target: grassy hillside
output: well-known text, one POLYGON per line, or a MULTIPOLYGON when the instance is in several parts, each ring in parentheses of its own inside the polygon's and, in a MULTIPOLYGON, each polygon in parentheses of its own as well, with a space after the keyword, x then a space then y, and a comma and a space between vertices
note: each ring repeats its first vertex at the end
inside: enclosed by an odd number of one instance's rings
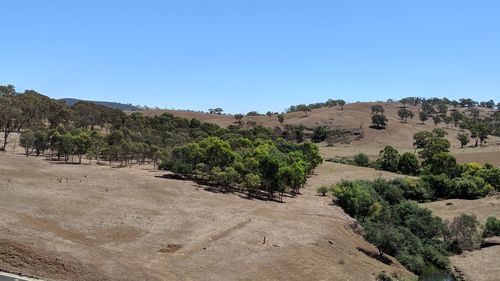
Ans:
MULTIPOLYGON (((431 119, 422 124, 418 119, 419 106, 407 106, 407 108, 415 113, 415 117, 404 123, 399 118, 397 112, 401 109, 402 104, 398 102, 387 103, 385 102, 360 102, 345 105, 343 110, 337 107, 327 107, 314 109, 306 114, 302 112, 293 112, 285 114, 285 119, 282 125, 279 123, 277 115, 267 116, 268 115, 250 116, 245 116, 242 121, 246 124, 250 122, 254 122, 259 125, 274 128, 278 127, 283 128, 286 124, 295 125, 302 125, 310 129, 321 126, 331 129, 347 129, 362 130, 364 137, 357 141, 355 141, 350 145, 368 147, 372 147, 376 150, 386 145, 390 145, 400 149, 412 149, 413 137, 414 133, 424 130, 431 130, 435 128, 445 128, 448 133, 448 138, 454 147, 460 145, 455 136, 461 131, 450 125, 447 130, 444 122, 435 126, 431 119), (382 105, 385 110, 385 114, 388 120, 388 125, 386 129, 380 130, 370 128, 371 122, 371 106, 377 104, 382 105)), ((233 115, 222 115, 191 111, 181 110, 146 110, 141 112, 145 115, 150 116, 159 115, 163 113, 170 113, 176 116, 186 118, 195 118, 205 122, 214 123, 223 127, 234 125, 238 123, 233 115)), ((495 145, 500 142, 500 138, 491 136, 486 145, 495 145)), ((492 109, 480 108, 482 115, 490 113, 492 109)), ((458 109, 462 111, 466 109, 458 109)))

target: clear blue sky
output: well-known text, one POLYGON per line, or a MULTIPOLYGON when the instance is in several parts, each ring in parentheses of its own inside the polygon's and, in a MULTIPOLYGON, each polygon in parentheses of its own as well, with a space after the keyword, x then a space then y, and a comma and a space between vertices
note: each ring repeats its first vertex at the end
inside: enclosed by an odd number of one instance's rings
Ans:
POLYGON ((68 97, 115 101, 143 105, 201 110, 220 106, 229 112, 266 111, 282 111, 287 105, 320 101, 330 98, 342 98, 348 101, 384 100, 411 96, 489 99, 500 101, 500 0, 436 0, 402 1, 368 0, 364 1, 266 0, 91 1, 14 0, 1 2, 0 84, 15 84, 18 91, 30 88, 55 98, 68 97))

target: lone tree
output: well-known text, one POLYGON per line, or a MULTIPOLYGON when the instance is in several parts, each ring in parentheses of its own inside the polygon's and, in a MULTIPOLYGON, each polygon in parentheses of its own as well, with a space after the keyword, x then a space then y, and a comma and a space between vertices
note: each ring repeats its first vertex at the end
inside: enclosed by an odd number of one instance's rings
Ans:
POLYGON ((384 109, 383 106, 379 105, 372 105, 371 108, 372 114, 382 114, 384 113, 384 109))
POLYGON ((461 144, 461 148, 462 148, 470 142, 469 134, 467 133, 459 133, 457 136, 457 138, 461 144))
POLYGON ((243 121, 242 120, 244 116, 243 114, 235 114, 234 117, 237 121, 239 126, 241 126, 243 121))
POLYGON ((419 114, 419 119, 422 123, 423 125, 428 119, 428 115, 425 111, 421 111, 419 114))
POLYGON ((221 108, 217 108, 213 109, 209 109, 209 113, 212 114, 217 114, 221 115, 224 110, 221 108))
POLYGON ((438 115, 434 115, 432 118, 434 122, 435 125, 437 125, 442 122, 442 120, 440 116, 438 115))
POLYGON ((307 106, 303 107, 301 111, 303 111, 306 117, 307 115, 308 117, 308 112, 312 111, 311 110, 311 108, 307 106))
POLYGON ((279 114, 277 117, 280 124, 284 124, 283 123, 285 119, 285 115, 283 114, 279 114))
POLYGON ((406 108, 406 105, 411 101, 407 98, 404 98, 400 100, 401 101, 399 102, 403 104, 403 108, 406 108))
POLYGON ((408 118, 412 119, 414 117, 414 113, 411 111, 405 108, 402 109, 398 111, 398 115, 403 122, 406 123, 408 118))
POLYGON ((343 108, 346 103, 344 100, 340 99, 341 100, 337 100, 337 104, 339 105, 341 110, 343 110, 343 108))
POLYGON ((377 129, 384 129, 386 126, 388 121, 385 115, 380 114, 376 114, 371 117, 372 123, 377 129))

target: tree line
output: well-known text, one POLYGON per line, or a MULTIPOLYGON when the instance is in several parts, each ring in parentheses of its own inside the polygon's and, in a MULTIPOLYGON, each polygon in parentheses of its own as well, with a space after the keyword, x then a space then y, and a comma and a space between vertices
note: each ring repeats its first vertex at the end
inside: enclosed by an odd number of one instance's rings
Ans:
POLYGON ((317 145, 310 143, 299 144, 290 142, 280 138, 275 140, 258 138, 250 139, 235 135, 228 138, 211 137, 198 142, 191 143, 174 149, 168 158, 161 163, 160 167, 181 176, 223 186, 226 190, 237 189, 247 192, 249 196, 258 196, 260 192, 266 194, 268 199, 273 199, 276 193, 281 202, 285 193, 298 194, 300 189, 304 186, 308 175, 322 162, 317 145))
POLYGON ((51 99, 34 91, 16 93, 14 86, 4 86, 0 97, 1 115, 1 129, 6 133, 3 144, 4 150, 11 132, 20 132, 20 145, 24 148, 26 156, 47 156, 68 163, 82 163, 82 159, 112 164, 117 162, 122 166, 147 163, 160 163, 159 167, 186 178, 201 180, 211 184, 216 184, 228 190, 238 188, 253 196, 263 193, 270 199, 274 199, 276 194, 281 201, 285 193, 297 194, 304 185, 309 174, 323 161, 315 144, 291 142, 274 135, 271 129, 260 126, 245 127, 232 125, 227 128, 222 128, 214 124, 201 122, 196 119, 179 118, 167 113, 152 117, 145 116, 139 112, 129 114, 89 102, 78 102, 70 107, 59 101, 51 99))

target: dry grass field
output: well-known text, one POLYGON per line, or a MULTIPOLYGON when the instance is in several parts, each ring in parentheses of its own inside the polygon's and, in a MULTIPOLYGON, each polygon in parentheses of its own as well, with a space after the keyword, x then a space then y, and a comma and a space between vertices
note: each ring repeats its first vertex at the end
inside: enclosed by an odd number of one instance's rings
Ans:
POLYGON ((51 162, 40 158, 26 158, 19 155, 0 154, 0 270, 23 274, 50 280, 255 280, 256 276, 261 280, 375 280, 375 275, 382 270, 411 275, 394 260, 389 266, 370 257, 358 249, 373 252, 377 251, 350 228, 354 221, 338 207, 331 205, 331 198, 315 196, 316 186, 333 183, 341 179, 391 177, 396 175, 362 168, 355 171, 350 166, 328 163, 321 165, 300 196, 285 199, 286 203, 280 203, 249 199, 238 193, 223 194, 192 182, 165 178, 163 172, 154 170, 149 166, 138 166, 131 168, 113 168, 95 165, 68 165, 51 162))
MULTIPOLYGON (((286 114, 284 124, 298 125, 301 124, 308 128, 323 126, 330 128, 343 129, 361 129, 364 133, 364 137, 359 141, 353 142, 352 145, 362 147, 377 148, 377 151, 381 148, 387 145, 391 145, 399 149, 413 149, 412 142, 413 134, 419 131, 427 130, 429 131, 437 127, 444 128, 448 133, 448 138, 454 147, 459 147, 460 145, 456 138, 457 133, 460 132, 451 125, 446 129, 445 124, 434 125, 433 120, 427 120, 424 125, 417 119, 419 107, 413 106, 406 106, 417 115, 406 123, 401 122, 397 113, 401 108, 402 104, 397 102, 385 103, 387 102, 358 102, 345 105, 343 110, 337 107, 314 109, 306 115, 302 112, 294 112, 286 114), (383 106, 385 110, 385 114, 388 120, 388 127, 384 130, 379 130, 370 128, 371 109, 369 108, 375 104, 379 104, 383 106)), ((180 110, 147 110, 140 113, 149 116, 159 115, 166 112, 178 117, 189 118, 195 118, 207 122, 214 123, 220 126, 225 127, 237 124, 236 119, 231 115, 221 115, 190 111, 180 110)), ((272 128, 283 126, 278 122, 278 118, 275 116, 260 115, 262 116, 245 116, 243 119, 244 122, 252 121, 260 125, 272 128)), ((492 137, 488 142, 487 146, 496 146, 500 148, 500 138, 496 137, 492 137)), ((489 114, 490 110, 481 108, 481 115, 489 114)))
MULTIPOLYGON (((97 165, 66 165, 39 158, 22 156, 19 147, 16 154, 8 153, 0 154, 0 270, 51 280, 255 280, 257 275, 259 280, 375 280, 375 275, 382 270, 412 276, 392 258, 390 264, 385 264, 367 254, 377 250, 352 229, 355 221, 333 204, 331 197, 322 197, 315 194, 316 187, 335 183, 341 180, 393 178, 402 176, 372 169, 325 162, 309 180, 303 194, 294 198, 288 197, 281 203, 250 199, 239 193, 222 193, 215 189, 192 182, 165 177, 165 173, 144 165, 130 168, 115 168, 97 165)), ((406 124, 399 122, 396 113, 400 105, 396 103, 384 104, 390 124, 386 130, 369 129, 370 103, 347 104, 344 110, 325 108, 313 110, 306 118, 302 112, 286 114, 286 124, 303 124, 307 127, 326 126, 333 128, 363 128, 364 138, 349 144, 319 145, 324 158, 350 157, 362 151, 374 159, 385 145, 394 145, 400 152, 413 151, 412 136, 416 131, 434 129, 432 122, 422 125, 413 120, 406 124)), ((470 280, 496 280, 490 277, 500 276, 497 263, 500 258, 500 247, 491 247, 452 258, 452 264, 470 280)), ((489 215, 500 217, 500 204, 498 196, 473 201, 457 200, 440 201, 424 205, 443 218, 451 218, 463 212, 475 213, 482 221, 489 215)), ((460 162, 489 162, 500 166, 500 139, 492 137, 483 148, 457 148, 456 129, 448 129, 453 153, 460 162)), ((186 111, 167 111, 177 116, 198 119, 226 126, 236 123, 234 117, 227 115, 215 115, 186 111)), ((257 116, 243 119, 271 127, 280 126, 275 117, 257 116)), ((165 111, 143 111, 148 115, 160 114, 165 111)), ((13 133, 11 143, 15 143, 17 136, 13 133)))

